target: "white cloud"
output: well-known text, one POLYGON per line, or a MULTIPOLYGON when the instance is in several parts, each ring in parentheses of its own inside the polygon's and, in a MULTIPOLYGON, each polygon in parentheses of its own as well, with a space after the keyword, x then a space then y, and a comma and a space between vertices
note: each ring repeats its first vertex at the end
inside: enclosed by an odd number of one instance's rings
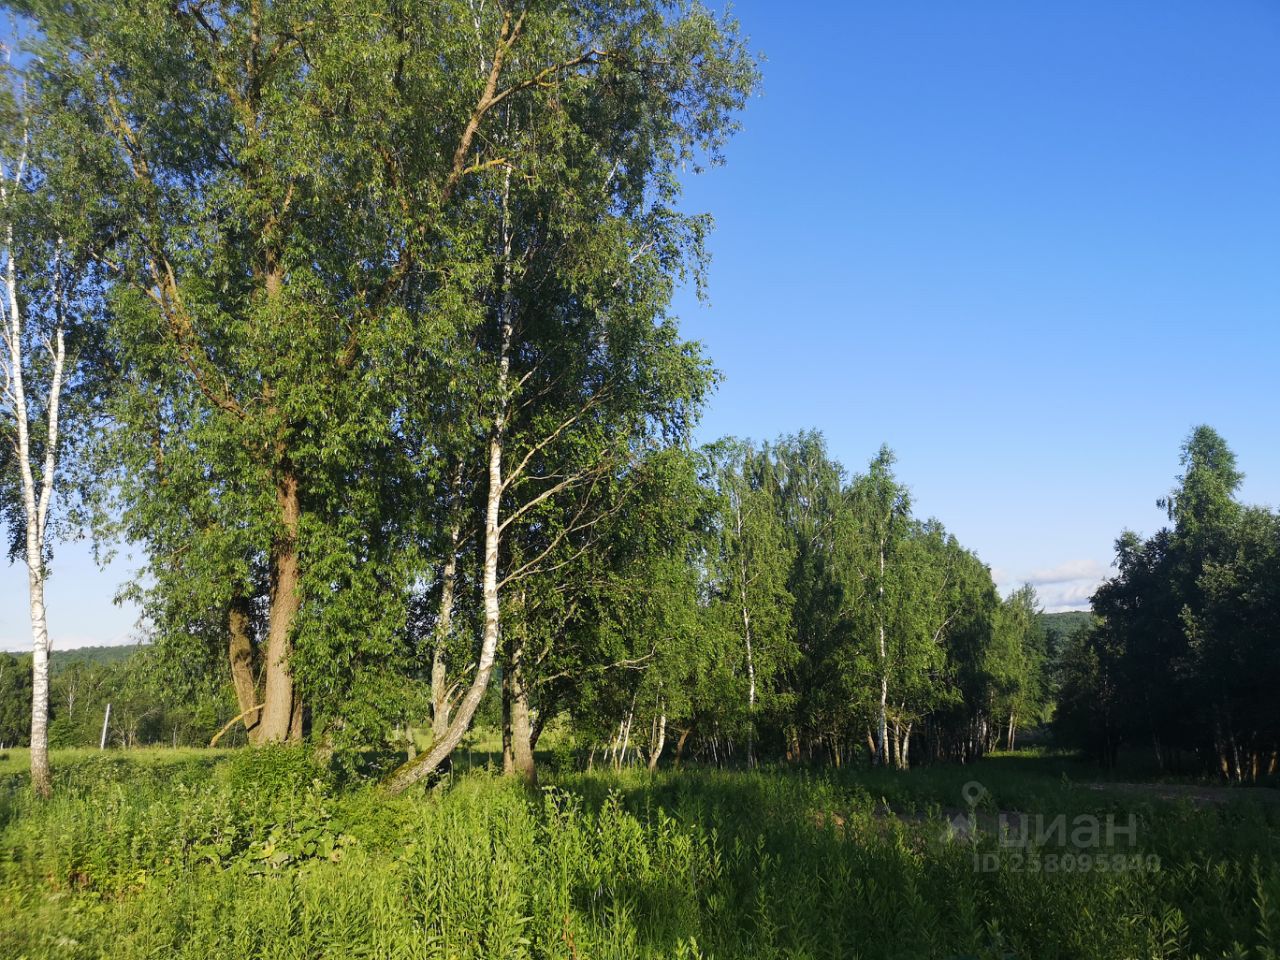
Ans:
POLYGON ((1046 612, 1058 612, 1070 610, 1088 610, 1090 605, 1090 598, 1098 585, 1097 580, 1084 580, 1068 583, 1052 584, 1037 588, 1037 593, 1046 612))
POLYGON ((1049 568, 1038 569, 1025 576, 1013 576, 1002 570, 997 573, 993 570, 993 577, 1005 594, 1026 583, 1034 586, 1043 608, 1048 612, 1088 609, 1091 596, 1101 582, 1112 574, 1109 569, 1094 559, 1076 559, 1063 562, 1049 568))
POLYGON ((1034 571, 1025 581, 1037 586, 1068 583, 1082 580, 1099 581, 1108 575, 1108 570, 1094 559, 1079 559, 1065 562, 1051 568, 1034 571))

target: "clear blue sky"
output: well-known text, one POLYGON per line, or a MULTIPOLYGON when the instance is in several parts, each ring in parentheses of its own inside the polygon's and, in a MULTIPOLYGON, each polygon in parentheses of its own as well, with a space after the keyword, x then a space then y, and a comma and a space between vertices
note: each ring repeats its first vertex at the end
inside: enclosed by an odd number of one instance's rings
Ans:
MULTIPOLYGON (((734 6, 754 47, 767 56, 763 95, 752 102, 725 166, 691 182, 688 206, 715 214, 709 308, 682 293, 678 305, 687 335, 702 340, 726 377, 699 430, 702 440, 728 433, 761 439, 807 427, 820 428, 846 467, 861 468, 883 440, 894 447, 920 514, 937 516, 993 567, 1003 587, 1033 579, 1049 607, 1081 604, 1111 562, 1113 538, 1126 526, 1150 533, 1163 519, 1153 503, 1174 482, 1179 444, 1194 424, 1207 421, 1225 434, 1246 472, 1245 500, 1280 503, 1280 387, 1280 5, 1269 0, 1110 2, 755 2, 734 6)), ((110 604, 123 565, 99 573, 80 545, 62 546, 49 601, 56 646, 120 641, 130 633, 133 615, 110 604)), ((25 571, 18 565, 0 573, 0 647, 26 647, 25 571)))
POLYGON ((937 516, 994 568, 1003 586, 1033 578, 1051 606, 1085 598, 1111 560, 1114 537, 1126 526, 1149 532, 1162 521, 1153 501, 1173 484, 1179 444, 1194 424, 1207 421, 1226 435, 1247 474, 1244 498, 1273 505, 1280 500, 1280 385, 1280 4, 1263 0, 1080 2, 757 3, 735 6, 755 46, 767 55, 763 96, 751 105, 726 167, 693 183, 689 200, 716 214, 710 310, 682 300, 686 333, 704 341, 726 378, 701 427, 704 438, 729 433, 764 438, 810 425, 824 431, 835 456, 860 469, 884 440, 894 447, 920 513, 937 516), (1079 580, 1046 582, 1069 572, 1079 580))

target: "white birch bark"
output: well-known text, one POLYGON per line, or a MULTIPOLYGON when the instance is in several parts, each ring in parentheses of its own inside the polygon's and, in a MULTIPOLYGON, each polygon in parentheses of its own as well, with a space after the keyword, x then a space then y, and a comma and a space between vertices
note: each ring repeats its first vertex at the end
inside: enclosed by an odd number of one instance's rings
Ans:
POLYGON ((749 767, 754 767, 754 748, 756 687, 750 614, 747 591, 748 585, 747 559, 743 534, 743 521, 741 499, 740 495, 737 499, 735 515, 739 554, 740 591, 741 613, 743 622, 746 665, 748 676, 748 730, 747 761, 749 767))
POLYGON ((658 718, 656 732, 651 749, 648 763, 648 767, 651 771, 656 769, 665 744, 667 723, 667 717, 664 706, 658 718))
POLYGON ((451 632, 456 576, 458 543, 460 534, 459 520, 455 517, 450 524, 450 541, 442 572, 441 595, 435 633, 431 675, 432 709, 432 729, 434 738, 441 738, 448 729, 450 712, 447 665, 445 658, 446 646, 451 632))
POLYGON ((880 667, 880 687, 877 722, 878 744, 878 762, 882 765, 888 764, 887 745, 888 734, 887 713, 888 683, 888 661, 884 622, 885 541, 881 539, 879 547, 879 568, 877 624, 880 667))
POLYGON ((504 488, 503 461, 509 405, 510 358, 514 333, 513 320, 514 306, 510 290, 511 233, 505 210, 510 174, 509 167, 503 201, 502 241, 505 267, 498 313, 499 337, 499 358, 497 378, 497 402, 488 447, 488 486, 484 530, 484 551, 482 581, 484 624, 476 672, 471 685, 460 701, 447 727, 427 753, 393 773, 387 782, 388 789, 398 792, 430 775, 447 759, 466 733, 486 691, 494 668, 500 632, 500 608, 498 578, 499 551, 501 531, 501 501, 504 488))
POLYGON ((60 282, 61 260, 61 240, 55 246, 52 279, 55 331, 45 343, 52 365, 46 401, 45 450, 38 480, 32 466, 31 417, 28 403, 22 305, 19 299, 15 241, 13 202, 21 187, 27 160, 27 136, 24 130, 23 147, 17 162, 0 179, 0 207, 4 212, 5 273, 4 284, 6 301, 4 373, 5 397, 14 421, 13 445, 20 484, 25 526, 25 559, 28 570, 29 606, 33 646, 33 683, 31 737, 31 771, 33 790, 43 797, 51 793, 48 753, 49 663, 50 644, 45 601, 45 555, 47 520, 52 498, 57 458, 60 401, 64 375, 65 349, 60 282))

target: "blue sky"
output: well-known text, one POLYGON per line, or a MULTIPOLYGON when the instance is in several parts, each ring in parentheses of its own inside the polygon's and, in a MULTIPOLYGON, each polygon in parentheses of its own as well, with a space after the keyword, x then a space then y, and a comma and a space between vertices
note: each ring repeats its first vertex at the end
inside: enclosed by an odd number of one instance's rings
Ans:
POLYGON ((752 103, 726 167, 692 184, 690 202, 716 214, 710 310, 682 300, 686 332, 704 341, 726 378, 702 425, 704 438, 728 432, 763 439, 804 426, 821 428, 845 466, 861 468, 883 440, 895 448, 920 514, 937 516, 993 567, 1004 587, 1032 579, 1050 607, 1083 602, 1110 563, 1114 538, 1125 526, 1151 532, 1163 519, 1153 503, 1174 482, 1179 444, 1195 423, 1210 422, 1227 437, 1247 474, 1244 498, 1273 505, 1280 500, 1280 390, 1280 5, 1266 2, 968 2, 803 4, 739 3, 735 9, 766 62, 763 96, 752 103))
MULTIPOLYGON (((688 206, 715 214, 709 307, 682 292, 677 305, 687 335, 703 341, 725 378, 699 430, 701 440, 728 433, 760 439, 813 426, 825 432, 833 455, 857 470, 884 441, 893 446, 920 514, 937 516, 992 567, 1004 588, 1030 579, 1050 608, 1082 604, 1110 563, 1114 538, 1126 526, 1150 533, 1163 519, 1154 502, 1174 482, 1179 444, 1194 424, 1207 421, 1226 436, 1246 473, 1245 500, 1280 503, 1280 389, 1280 5, 1269 0, 1080 2, 757 2, 734 5, 745 30, 765 57, 763 94, 751 102, 727 165, 689 183, 688 206)), ((127 639, 134 615, 110 603, 126 564, 98 571, 82 544, 61 546, 50 592, 51 628, 59 647, 127 639)), ((27 646, 25 571, 20 565, 0 570, 0 648, 27 646)))

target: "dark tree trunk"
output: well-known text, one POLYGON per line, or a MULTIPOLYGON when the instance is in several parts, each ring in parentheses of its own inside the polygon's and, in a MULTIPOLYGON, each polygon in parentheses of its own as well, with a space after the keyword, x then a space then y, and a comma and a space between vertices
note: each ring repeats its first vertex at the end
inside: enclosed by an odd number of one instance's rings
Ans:
POLYGON ((250 605, 248 597, 238 592, 231 600, 228 616, 229 636, 229 655, 233 684, 236 694, 239 712, 242 716, 249 743, 258 743, 261 708, 253 672, 253 651, 251 635, 250 605))

